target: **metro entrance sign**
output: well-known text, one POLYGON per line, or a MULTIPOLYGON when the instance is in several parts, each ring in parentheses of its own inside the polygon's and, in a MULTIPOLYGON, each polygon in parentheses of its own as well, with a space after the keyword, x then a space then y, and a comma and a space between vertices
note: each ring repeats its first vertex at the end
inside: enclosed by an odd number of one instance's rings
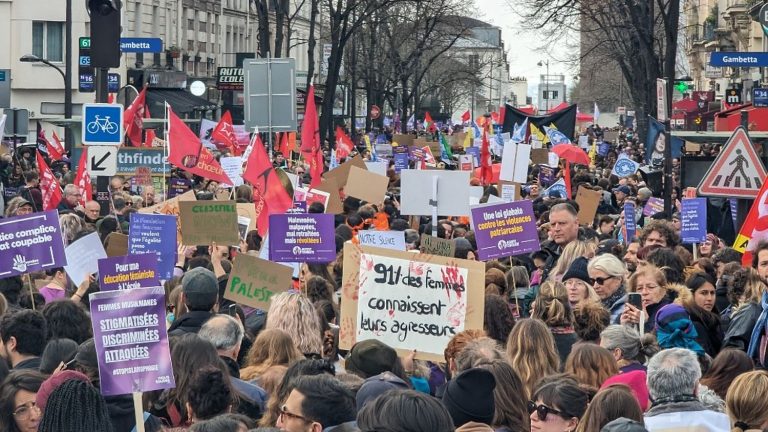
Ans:
POLYGON ((709 64, 712 66, 723 67, 763 67, 768 66, 768 52, 711 52, 709 64))

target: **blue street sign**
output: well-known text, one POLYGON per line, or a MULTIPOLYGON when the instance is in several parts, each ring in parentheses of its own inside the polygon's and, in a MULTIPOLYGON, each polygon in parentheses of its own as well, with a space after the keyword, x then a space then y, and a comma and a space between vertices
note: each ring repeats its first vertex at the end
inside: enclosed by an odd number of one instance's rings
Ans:
MULTIPOLYGON (((90 73, 79 73, 79 92, 91 92, 95 91, 94 75, 90 73)), ((109 73, 108 78, 108 93, 117 93, 120 88, 120 75, 116 73, 109 73)))
POLYGON ((123 106, 118 104, 84 104, 83 109, 82 132, 82 142, 86 145, 115 145, 119 146, 122 142, 123 133, 123 106))
MULTIPOLYGON (((169 174, 171 170, 171 166, 167 161, 163 148, 146 148, 120 147, 117 154, 117 175, 135 176, 138 167, 149 167, 152 175, 158 175, 169 174)), ((72 160, 79 160, 84 147, 74 147, 72 150, 72 160)))
POLYGON ((768 52, 712 52, 710 58, 709 64, 712 66, 723 67, 761 67, 768 66, 768 52))
POLYGON ((768 107, 768 88, 753 88, 752 101, 754 107, 768 107))
POLYGON ((120 38, 120 48, 121 52, 136 52, 155 53, 159 53, 163 51, 163 42, 161 38, 120 38))

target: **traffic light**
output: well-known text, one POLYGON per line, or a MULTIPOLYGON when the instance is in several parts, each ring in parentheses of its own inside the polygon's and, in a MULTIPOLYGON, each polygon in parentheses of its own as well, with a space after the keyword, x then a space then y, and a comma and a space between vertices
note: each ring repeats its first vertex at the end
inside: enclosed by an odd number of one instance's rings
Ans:
POLYGON ((91 19, 91 57, 90 61, 93 68, 102 68, 119 67, 120 63, 121 6, 121 0, 86 0, 86 6, 91 19))
POLYGON ((675 89, 679 91, 681 93, 685 93, 688 89, 688 84, 684 82, 677 82, 675 85, 675 89))

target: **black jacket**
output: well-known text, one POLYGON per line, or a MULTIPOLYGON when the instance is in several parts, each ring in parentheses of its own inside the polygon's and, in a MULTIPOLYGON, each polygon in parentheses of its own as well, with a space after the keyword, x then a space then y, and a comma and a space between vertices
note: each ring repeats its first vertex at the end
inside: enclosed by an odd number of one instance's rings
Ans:
POLYGON ((192 333, 197 334, 204 323, 215 314, 209 311, 189 311, 174 321, 168 331, 169 336, 182 336, 185 334, 192 333))
MULTIPOLYGON (((131 432, 135 426, 135 420, 133 400, 132 396, 128 395, 122 395, 120 396, 108 396, 104 398, 106 403, 107 409, 113 426, 114 432, 131 432)), ((162 430, 162 423, 158 417, 151 415, 144 422, 146 432, 158 432, 162 430)))
POLYGON ((742 307, 732 318, 723 340, 723 348, 736 348, 746 352, 751 338, 752 332, 756 322, 762 311, 761 306, 756 303, 751 303, 742 307))
POLYGON ((721 349, 724 336, 720 320, 718 315, 696 306, 686 305, 686 309, 696 330, 697 334, 696 341, 700 344, 707 354, 714 358, 721 349))

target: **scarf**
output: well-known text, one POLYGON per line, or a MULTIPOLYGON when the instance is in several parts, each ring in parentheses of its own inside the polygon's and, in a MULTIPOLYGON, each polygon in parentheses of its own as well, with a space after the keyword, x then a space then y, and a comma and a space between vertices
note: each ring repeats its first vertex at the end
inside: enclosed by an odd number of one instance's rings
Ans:
POLYGON ((605 299, 601 301, 604 307, 610 311, 613 305, 618 301, 623 298, 626 294, 626 290, 623 283, 614 293, 605 299))
POLYGON ((687 312, 682 306, 675 304, 668 304, 659 310, 656 317, 656 334, 658 343, 661 348, 685 348, 695 352, 698 356, 703 356, 706 352, 696 340, 698 336, 697 332, 687 312))
POLYGON ((761 300, 762 311, 754 326, 747 351, 750 358, 759 358, 760 363, 764 365, 766 348, 766 335, 768 335, 768 293, 763 293, 761 300), (757 353, 758 348, 760 348, 760 352, 757 353))

